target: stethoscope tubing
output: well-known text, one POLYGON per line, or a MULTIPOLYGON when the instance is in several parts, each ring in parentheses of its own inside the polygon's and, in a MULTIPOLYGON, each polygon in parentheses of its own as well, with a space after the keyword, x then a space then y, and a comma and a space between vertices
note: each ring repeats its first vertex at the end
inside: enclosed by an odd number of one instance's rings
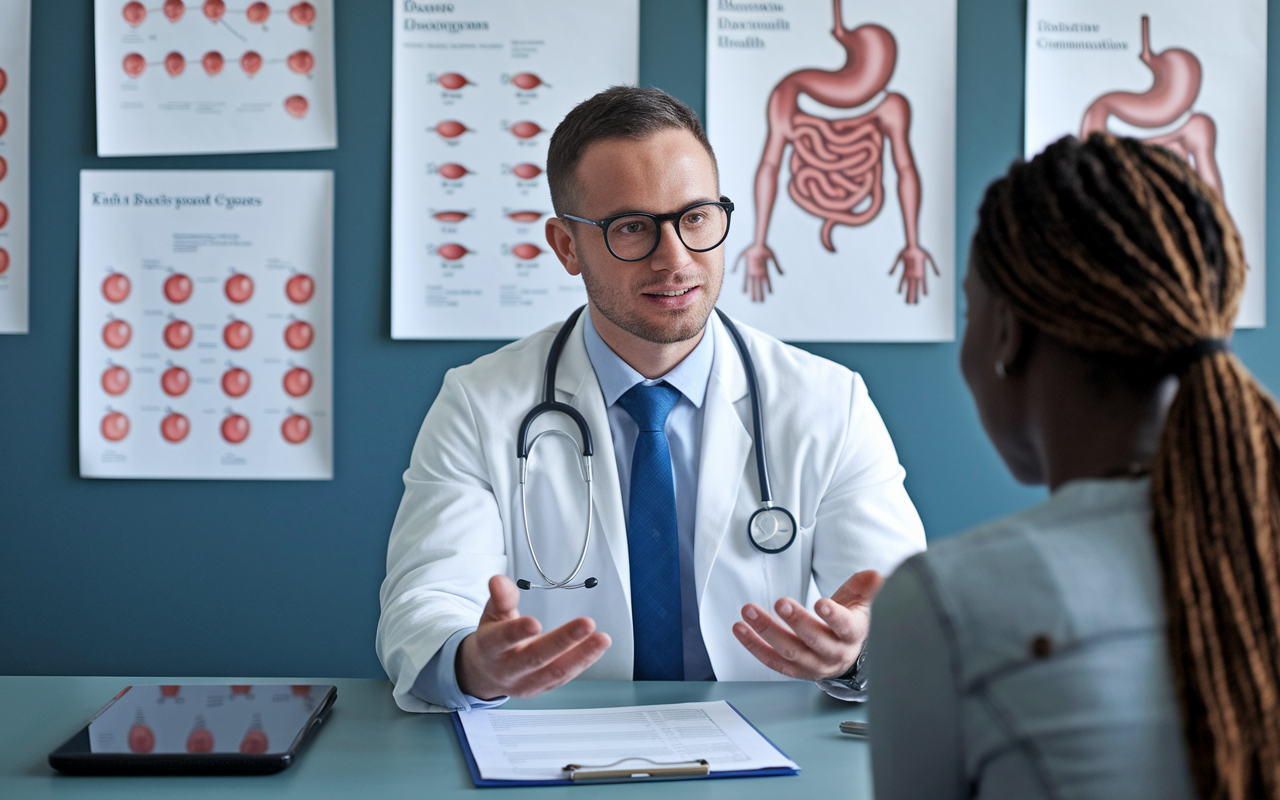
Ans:
MULTIPOLYGON (((568 338, 584 310, 585 305, 574 310, 559 330, 551 345, 544 371, 543 399, 525 415, 520 425, 516 442, 522 512, 527 544, 536 569, 547 584, 535 584, 523 579, 516 581, 520 589, 593 588, 599 583, 594 576, 579 584, 572 584, 584 564, 592 533, 593 491, 591 460, 593 453, 593 441, 588 423, 578 410, 567 404, 555 400, 555 380, 559 361, 568 338), (532 539, 527 510, 526 484, 533 448, 542 436, 552 433, 573 439, 570 434, 554 429, 543 431, 531 438, 527 435, 533 423, 540 415, 552 412, 561 413, 573 420, 581 436, 582 470, 588 498, 588 510, 584 540, 576 566, 569 576, 559 582, 550 578, 540 564, 532 539)), ((774 505, 768 471, 762 407, 757 374, 745 341, 733 322, 717 307, 716 312, 734 343, 744 369, 752 411, 752 432, 762 507, 753 514, 748 524, 748 539, 758 551, 768 554, 776 554, 790 547, 796 536, 795 520, 788 510, 774 505), (784 514, 790 523, 791 537, 779 548, 768 548, 761 545, 751 533, 757 517, 767 513, 784 514)))

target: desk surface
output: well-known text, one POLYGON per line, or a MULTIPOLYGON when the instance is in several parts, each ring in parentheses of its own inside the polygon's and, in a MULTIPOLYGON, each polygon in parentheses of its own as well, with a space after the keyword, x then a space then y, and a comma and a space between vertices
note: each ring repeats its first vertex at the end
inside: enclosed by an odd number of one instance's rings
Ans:
MULTIPOLYGON (((143 678, 93 677, 0 677, 0 798, 64 797, 125 798, 165 797, 300 798, 342 798, 366 796, 412 799, 472 796, 474 789, 447 714, 405 714, 393 704, 390 682, 378 680, 143 678), (272 776, 236 777, 89 778, 64 776, 48 767, 47 755, 86 724, 88 718, 126 685, 158 683, 335 683, 339 697, 330 718, 291 768, 272 776)), ((534 699, 509 702, 507 708, 561 708, 615 706, 725 699, 730 702, 802 768, 798 776, 663 782, 660 790, 666 798, 697 798, 818 797, 868 798, 872 796, 868 743, 837 731, 842 719, 865 719, 865 708, 828 698, 811 684, 798 682, 722 683, 593 682, 580 680, 534 699)), ((584 798, 602 793, 633 797, 659 790, 656 785, 617 785, 592 787, 530 787, 483 789, 497 800, 529 796, 584 798)))

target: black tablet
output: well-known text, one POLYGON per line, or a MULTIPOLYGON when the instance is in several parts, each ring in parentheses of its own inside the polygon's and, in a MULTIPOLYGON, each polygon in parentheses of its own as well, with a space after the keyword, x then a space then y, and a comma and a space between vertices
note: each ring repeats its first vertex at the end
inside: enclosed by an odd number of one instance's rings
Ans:
POLYGON ((327 685, 153 685, 127 687, 91 719, 89 724, 48 757, 50 765, 66 774, 87 775, 120 774, 269 774, 288 768, 302 746, 319 728, 336 699, 336 687, 327 685))

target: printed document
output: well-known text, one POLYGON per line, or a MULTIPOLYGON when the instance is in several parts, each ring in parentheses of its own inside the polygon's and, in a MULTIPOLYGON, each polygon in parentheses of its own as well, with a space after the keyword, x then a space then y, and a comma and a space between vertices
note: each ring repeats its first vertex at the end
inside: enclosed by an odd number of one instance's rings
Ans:
POLYGON ((798 769, 797 765, 778 750, 726 701, 716 701, 594 709, 522 710, 487 709, 458 712, 482 778, 492 780, 564 780, 563 767, 571 763, 587 767, 601 767, 626 758, 621 768, 635 767, 638 773, 654 765, 640 758, 672 766, 700 759, 708 760, 711 772, 734 772, 781 768, 798 769))

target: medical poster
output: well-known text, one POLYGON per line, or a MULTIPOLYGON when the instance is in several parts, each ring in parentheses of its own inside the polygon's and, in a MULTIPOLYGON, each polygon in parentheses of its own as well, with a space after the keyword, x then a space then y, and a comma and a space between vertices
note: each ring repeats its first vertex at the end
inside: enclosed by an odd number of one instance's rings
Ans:
POLYGON ((1068 133, 1080 137, 1103 130, 1160 144, 1188 161, 1209 186, 1220 192, 1242 238, 1249 269, 1236 326, 1265 326, 1265 203, 1267 6, 1265 0, 1247 0, 1210 6, 1197 0, 1166 0, 1156 4, 1126 0, 1029 0, 1027 22, 1025 154, 1028 159, 1068 133))
POLYGON ((722 190, 736 205, 726 249, 726 278, 719 305, 738 319, 789 341, 951 341, 955 334, 954 183, 955 164, 956 0, 906 0, 890 3, 867 0, 804 0, 742 3, 724 0, 708 3, 706 124, 719 162, 722 190))
POLYGON ((333 475, 332 364, 332 249, 333 173, 328 171, 81 171, 80 213, 79 446, 82 478, 252 479, 330 479, 333 475))
POLYGON ((28 251, 29 219, 28 215, 29 55, 30 9, 29 0, 0 0, 0 334, 24 334, 28 332, 28 296, 29 262, 28 251))
POLYGON ((544 173, 548 141, 557 124, 577 103, 610 86, 638 81, 639 0, 454 0, 449 3, 395 2, 393 49, 392 263, 392 337, 399 339, 516 339, 564 317, 587 300, 581 279, 567 274, 545 241, 544 226, 552 208, 544 173))
POLYGON ((337 147, 334 77, 333 0, 275 0, 271 2, 244 0, 95 0, 95 32, 98 156, 252 152, 329 149, 337 147))

